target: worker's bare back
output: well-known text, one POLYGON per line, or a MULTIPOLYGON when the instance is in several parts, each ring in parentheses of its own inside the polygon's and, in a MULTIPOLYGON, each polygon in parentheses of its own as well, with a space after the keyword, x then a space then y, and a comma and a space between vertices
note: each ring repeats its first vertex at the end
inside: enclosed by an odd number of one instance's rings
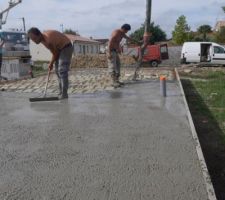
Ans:
POLYGON ((69 43, 70 43, 70 42, 69 38, 65 35, 57 31, 53 30, 47 30, 49 31, 44 31, 43 33, 44 41, 42 41, 42 44, 47 48, 52 51, 58 51, 62 49, 63 47, 69 43))
POLYGON ((112 33, 109 43, 109 50, 113 50, 114 49, 118 51, 120 50, 120 44, 121 40, 127 35, 120 29, 116 29, 118 30, 114 30, 112 33))

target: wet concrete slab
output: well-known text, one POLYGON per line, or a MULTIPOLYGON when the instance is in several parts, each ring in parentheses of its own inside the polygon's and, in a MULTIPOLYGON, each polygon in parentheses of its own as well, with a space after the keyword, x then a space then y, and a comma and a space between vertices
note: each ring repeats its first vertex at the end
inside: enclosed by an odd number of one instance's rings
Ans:
POLYGON ((196 149, 196 145, 192 135, 180 87, 177 81, 167 82, 167 98, 160 96, 159 81, 145 81, 147 82, 128 83, 124 88, 91 94, 76 95, 70 96, 69 100, 49 102, 30 103, 28 99, 36 94, 29 93, 25 94, 0 92, 0 199, 36 199, 40 200, 57 199, 96 200, 116 199, 121 200, 191 200, 208 199, 206 187, 196 149))

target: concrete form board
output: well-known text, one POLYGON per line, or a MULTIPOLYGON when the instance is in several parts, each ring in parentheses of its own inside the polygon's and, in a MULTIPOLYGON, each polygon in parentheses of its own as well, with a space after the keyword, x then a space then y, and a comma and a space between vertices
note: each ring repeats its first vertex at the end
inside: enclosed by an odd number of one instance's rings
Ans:
POLYGON ((127 84, 124 88, 113 91, 94 94, 72 96, 69 101, 53 102, 46 102, 31 104, 27 102, 31 94, 0 93, 1 118, 0 145, 1 164, 0 173, 0 199, 80 199, 84 200, 103 199, 135 200, 139 199, 154 200, 172 200, 179 199, 186 200, 213 199, 209 195, 205 180, 202 174, 202 161, 199 163, 199 155, 196 151, 196 138, 194 139, 191 131, 186 108, 184 102, 184 96, 180 88, 179 82, 167 82, 167 98, 160 97, 160 86, 159 81, 151 81, 146 83, 127 84))
POLYGON ((182 84, 181 83, 180 77, 178 72, 177 69, 175 69, 176 75, 177 78, 181 89, 181 92, 184 98, 184 102, 187 112, 187 114, 191 130, 193 138, 196 144, 196 149, 201 167, 207 190, 209 200, 215 200, 217 199, 215 193, 210 176, 208 170, 203 153, 201 147, 198 137, 193 121, 186 98, 185 99, 185 95, 182 84))

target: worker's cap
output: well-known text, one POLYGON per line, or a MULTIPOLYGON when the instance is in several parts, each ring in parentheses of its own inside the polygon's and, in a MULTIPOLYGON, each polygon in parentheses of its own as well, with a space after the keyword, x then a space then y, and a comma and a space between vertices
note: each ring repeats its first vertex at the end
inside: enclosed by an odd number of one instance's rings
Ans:
POLYGON ((130 24, 123 24, 121 27, 121 29, 124 29, 128 31, 132 29, 131 28, 130 24))

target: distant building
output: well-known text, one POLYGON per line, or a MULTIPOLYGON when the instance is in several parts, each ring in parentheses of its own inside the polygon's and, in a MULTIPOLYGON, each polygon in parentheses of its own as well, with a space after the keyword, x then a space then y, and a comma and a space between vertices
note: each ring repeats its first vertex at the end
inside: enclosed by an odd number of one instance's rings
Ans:
POLYGON ((100 42, 100 53, 106 53, 107 48, 109 40, 110 39, 94 39, 99 42, 100 42))
MULTIPOLYGON (((99 54, 100 52, 100 42, 89 38, 83 37, 78 35, 66 34, 66 36, 70 39, 74 49, 74 55, 92 55, 99 54)), ((30 42, 30 49, 33 62, 34 61, 50 61, 51 59, 51 53, 44 45, 40 44, 38 45, 31 41, 30 42)))
POLYGON ((100 42, 97 41, 90 38, 88 38, 76 35, 68 34, 65 35, 71 40, 71 41, 73 45, 74 51, 74 55, 90 55, 99 54, 100 50, 100 42))
POLYGON ((225 20, 219 20, 221 21, 217 21, 214 29, 216 31, 220 31, 221 27, 225 27, 225 20))

